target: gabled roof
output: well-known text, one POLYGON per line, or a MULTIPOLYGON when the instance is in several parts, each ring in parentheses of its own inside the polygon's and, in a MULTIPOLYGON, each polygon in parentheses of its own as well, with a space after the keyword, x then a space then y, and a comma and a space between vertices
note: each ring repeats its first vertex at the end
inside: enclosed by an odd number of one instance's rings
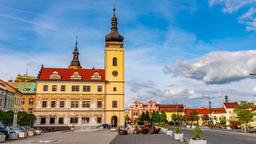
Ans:
POLYGON ((234 108, 239 104, 236 102, 226 102, 228 103, 224 103, 224 106, 229 109, 234 108))
POLYGON ((103 69, 93 69, 95 68, 89 69, 79 69, 61 68, 46 68, 42 67, 38 75, 38 81, 46 81, 50 80, 57 81, 105 81, 105 70, 103 69), (101 79, 99 80, 92 79, 92 76, 97 72, 101 77, 101 79), (50 76, 53 75, 54 72, 57 72, 57 75, 60 76, 59 79, 50 79, 50 76), (73 79, 71 78, 74 74, 75 73, 79 75, 79 78, 81 75, 81 79, 73 79))
POLYGON ((20 91, 6 82, 2 80, 0 80, 0 84, 9 91, 13 93, 17 93, 15 92, 22 93, 20 91))

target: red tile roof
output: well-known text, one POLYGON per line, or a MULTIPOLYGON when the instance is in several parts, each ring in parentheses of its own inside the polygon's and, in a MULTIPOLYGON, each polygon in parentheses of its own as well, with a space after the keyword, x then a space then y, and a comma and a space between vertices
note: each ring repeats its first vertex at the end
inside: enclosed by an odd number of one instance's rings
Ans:
POLYGON ((183 112, 184 110, 184 105, 180 104, 175 105, 177 104, 159 104, 159 111, 172 112, 183 112))
MULTIPOLYGON (((186 115, 191 113, 191 112, 195 110, 197 113, 202 115, 203 114, 210 114, 210 109, 208 108, 187 108, 185 111, 185 113, 186 115)), ((226 110, 223 108, 211 108, 211 113, 213 114, 217 114, 226 113, 226 110)))
POLYGON ((226 102, 228 103, 224 103, 224 106, 227 108, 234 108, 239 104, 236 102, 226 102))
POLYGON ((73 80, 75 79, 71 79, 71 76, 76 72, 80 73, 78 74, 83 78, 74 81, 104 81, 105 81, 105 70, 103 69, 78 69, 60 68, 46 68, 42 67, 38 75, 38 79, 37 80, 41 81, 48 80, 52 80, 57 81, 55 80, 68 81, 73 80), (96 72, 100 73, 98 74, 103 78, 100 80, 91 80, 91 76, 96 72), (52 75, 55 71, 59 73, 57 74, 61 76, 61 79, 49 79, 50 75, 52 75))

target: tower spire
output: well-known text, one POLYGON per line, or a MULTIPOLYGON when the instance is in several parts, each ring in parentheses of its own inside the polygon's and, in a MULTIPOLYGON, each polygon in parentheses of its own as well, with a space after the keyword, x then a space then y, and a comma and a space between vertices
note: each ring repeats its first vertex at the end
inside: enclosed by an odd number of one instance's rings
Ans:
POLYGON ((113 7, 113 15, 111 21, 111 29, 110 33, 108 33, 105 37, 105 41, 108 42, 112 41, 113 42, 123 42, 123 36, 122 36, 118 33, 117 22, 117 18, 115 14, 116 10, 115 5, 113 7))
POLYGON ((78 55, 79 57, 78 46, 77 48, 78 41, 77 43, 78 39, 77 41, 78 37, 76 35, 76 40, 75 47, 73 53, 73 58, 70 65, 69 66, 70 69, 78 69, 82 68, 80 64, 79 58, 78 55))

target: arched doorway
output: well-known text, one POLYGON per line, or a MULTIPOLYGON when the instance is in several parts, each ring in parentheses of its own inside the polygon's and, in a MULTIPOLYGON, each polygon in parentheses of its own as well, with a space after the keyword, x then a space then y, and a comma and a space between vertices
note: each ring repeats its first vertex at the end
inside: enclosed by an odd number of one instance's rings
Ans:
POLYGON ((117 116, 112 116, 111 121, 112 128, 113 127, 117 127, 117 116))

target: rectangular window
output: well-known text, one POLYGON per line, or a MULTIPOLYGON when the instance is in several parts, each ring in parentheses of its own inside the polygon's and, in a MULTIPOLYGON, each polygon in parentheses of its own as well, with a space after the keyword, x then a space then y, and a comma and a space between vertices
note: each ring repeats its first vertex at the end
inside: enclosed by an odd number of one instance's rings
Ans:
POLYGON ((64 124, 64 119, 63 118, 59 118, 58 124, 59 123, 60 124, 64 124))
POLYGON ((52 91, 57 91, 57 85, 52 85, 52 91))
POLYGON ((118 89, 115 87, 113 87, 113 91, 116 91, 118 89))
POLYGON ((102 92, 102 86, 98 86, 97 89, 98 92, 102 92))
POLYGON ((42 101, 42 107, 45 108, 47 107, 47 101, 42 101))
POLYGON ((2 99, 0 99, 0 106, 2 106, 2 99))
POLYGON ((84 86, 83 87, 83 91, 86 92, 90 92, 90 86, 86 85, 84 86))
POLYGON ((22 98, 22 104, 25 104, 25 98, 22 98))
POLYGON ((41 125, 46 124, 46 118, 43 117, 40 119, 40 123, 41 125))
POLYGON ((43 91, 48 91, 48 85, 43 85, 43 91))
POLYGON ((102 108, 102 101, 97 101, 97 108, 102 108))
POLYGON ((64 108, 65 106, 65 101, 60 101, 60 105, 59 106, 60 108, 64 108))
POLYGON ((29 98, 29 104, 32 105, 34 104, 34 99, 33 98, 29 98))
POLYGON ((112 108, 117 108, 117 101, 115 100, 113 101, 112 102, 112 108))
POLYGON ((90 101, 82 101, 82 107, 85 108, 90 108, 90 101))
POLYGON ((78 122, 78 118, 76 117, 71 117, 70 119, 70 123, 73 124, 79 123, 78 122))
POLYGON ((65 85, 61 85, 61 91, 65 91, 66 89, 65 85))
POLYGON ((51 108, 55 108, 56 106, 56 101, 51 101, 51 108))
POLYGON ((78 108, 79 106, 79 101, 71 101, 71 108, 78 108))
POLYGON ((55 118, 50 118, 50 124, 55 124, 55 118))
POLYGON ((88 117, 83 117, 82 120, 82 124, 88 124, 90 120, 90 118, 88 117))
POLYGON ((72 85, 72 91, 79 91, 79 85, 72 85))
POLYGON ((102 118, 100 117, 97 118, 97 123, 101 123, 102 122, 102 118))

